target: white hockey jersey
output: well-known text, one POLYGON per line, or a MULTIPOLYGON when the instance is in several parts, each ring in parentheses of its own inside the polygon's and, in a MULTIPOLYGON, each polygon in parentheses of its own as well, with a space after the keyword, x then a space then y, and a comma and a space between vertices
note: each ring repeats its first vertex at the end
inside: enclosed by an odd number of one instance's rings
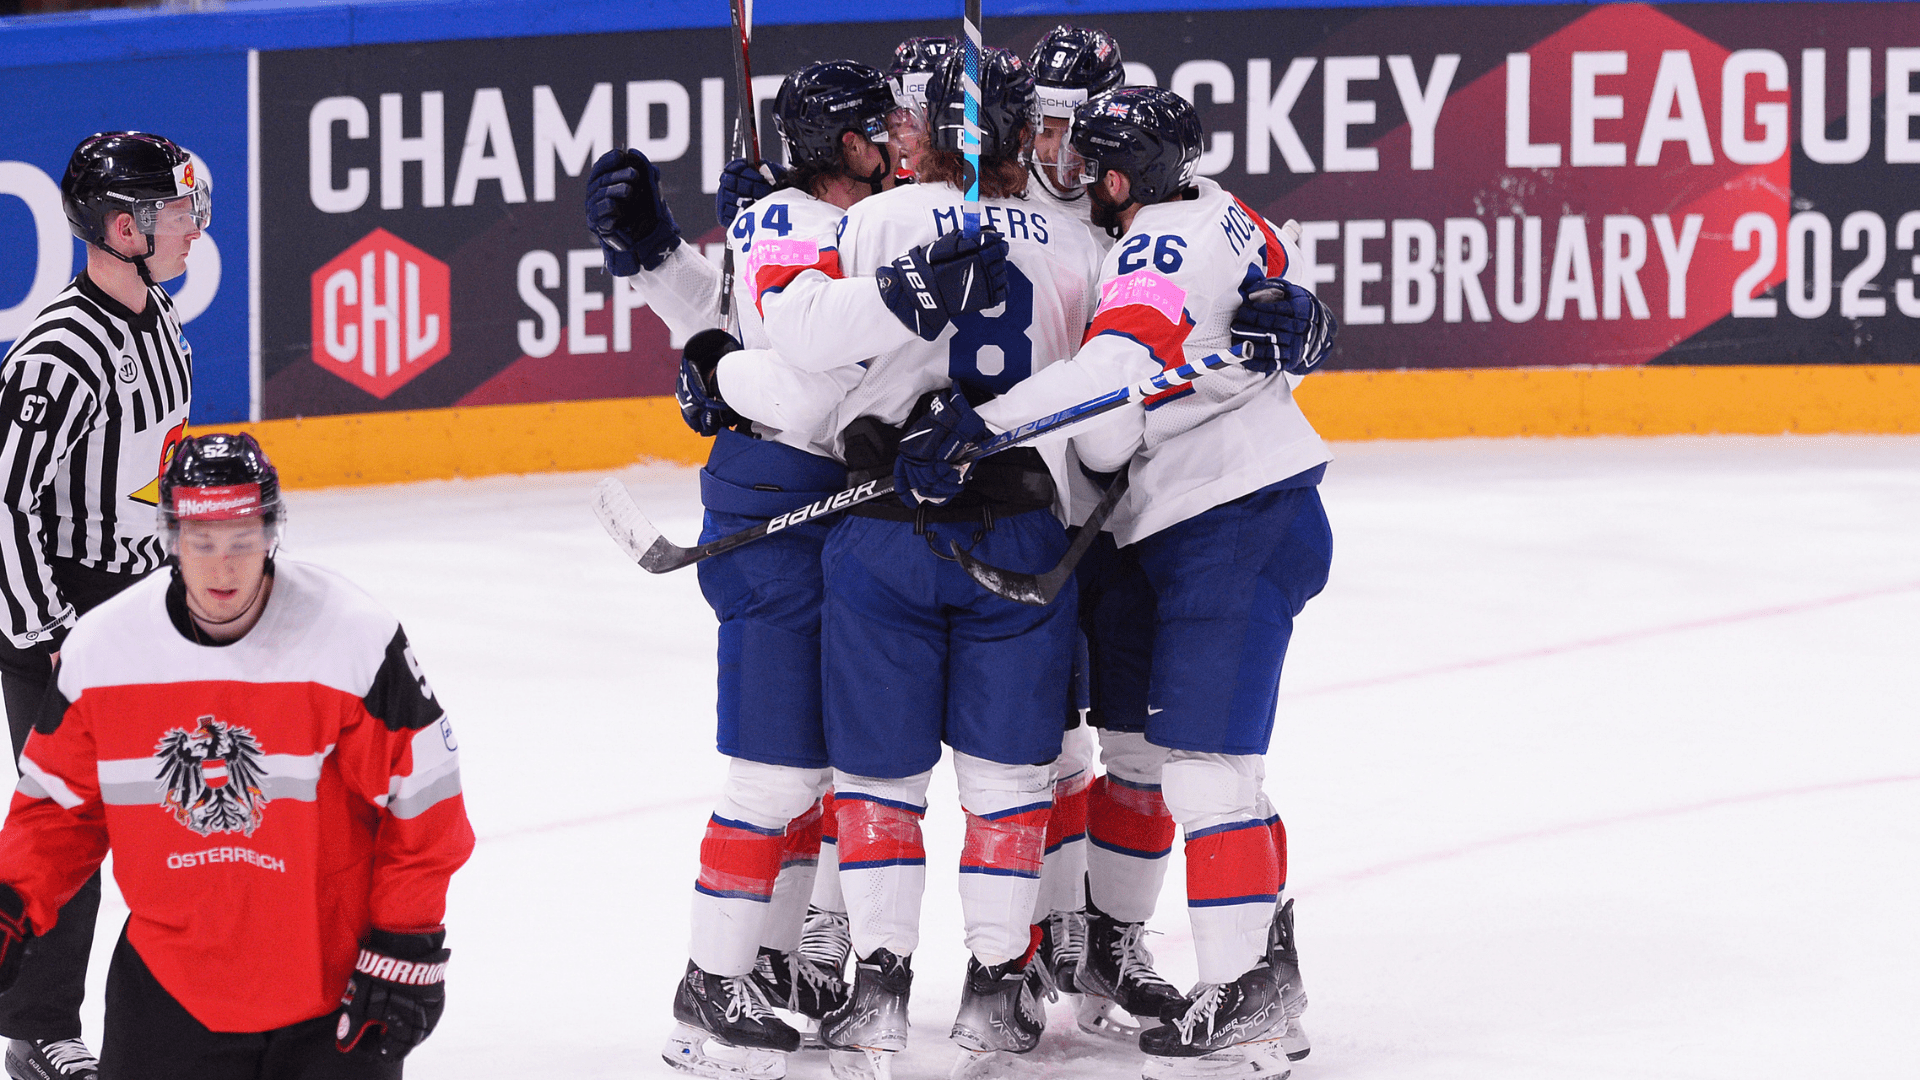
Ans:
MULTIPOLYGON (((978 410, 994 431, 1002 431, 1202 356, 1231 348, 1229 325, 1241 301, 1240 286, 1261 277, 1284 276, 1293 259, 1271 223, 1208 179, 1199 179, 1196 197, 1143 207, 1103 263, 1099 305, 1084 344, 1071 362, 1054 367, 978 410)), ((1131 486, 1106 526, 1121 546, 1332 459, 1330 454, 1293 399, 1289 378, 1230 367, 1149 400, 1145 408, 1123 408, 1063 433, 1086 466, 1103 472, 1129 467, 1131 486)))
POLYGON ((1064 220, 1070 218, 1078 221, 1087 229, 1099 253, 1104 257, 1115 241, 1104 230, 1094 227, 1091 222, 1091 201, 1084 187, 1071 197, 1063 197, 1038 175, 1039 169, 1029 166, 1030 180, 1027 191, 1028 199, 1048 211, 1049 220, 1064 220))
MULTIPOLYGON (((723 358, 716 377, 723 397, 732 409, 753 422, 759 436, 825 457, 829 448, 814 443, 814 434, 824 429, 826 415, 860 379, 860 369, 799 368, 791 363, 780 337, 770 335, 762 317, 762 304, 800 282, 840 277, 835 240, 842 209, 796 189, 782 189, 740 209, 729 228, 727 242, 733 249, 734 288, 732 304, 739 321, 739 338, 746 349, 723 358)), ((656 270, 636 275, 637 288, 678 338, 723 323, 718 307, 723 273, 692 246, 682 243, 656 270)))
MULTIPOLYGON (((1078 221, 1061 221, 1049 205, 1020 196, 982 200, 982 225, 995 228, 1009 243, 1009 294, 1003 303, 985 311, 956 316, 932 343, 915 337, 871 359, 861 382, 832 415, 828 435, 835 438, 853 420, 870 414, 889 424, 902 424, 921 395, 962 381, 1002 394, 1032 374, 1072 355, 1093 310, 1099 258, 1088 232, 1078 221)), ((928 183, 903 187, 862 201, 847 213, 840 234, 839 255, 848 276, 869 275, 907 250, 961 226, 963 194, 949 183, 928 183)), ((839 349, 853 353, 874 339, 875 326, 820 324, 811 328, 816 335, 837 335, 839 349)))

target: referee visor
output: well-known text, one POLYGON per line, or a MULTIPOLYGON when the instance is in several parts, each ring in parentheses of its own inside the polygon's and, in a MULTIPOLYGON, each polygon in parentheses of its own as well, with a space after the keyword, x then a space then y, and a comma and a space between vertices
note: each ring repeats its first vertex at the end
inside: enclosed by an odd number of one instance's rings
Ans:
POLYGON ((206 180, 198 180, 187 194, 167 199, 146 199, 135 201, 127 208, 140 232, 150 236, 185 236, 204 231, 211 222, 211 192, 206 180))

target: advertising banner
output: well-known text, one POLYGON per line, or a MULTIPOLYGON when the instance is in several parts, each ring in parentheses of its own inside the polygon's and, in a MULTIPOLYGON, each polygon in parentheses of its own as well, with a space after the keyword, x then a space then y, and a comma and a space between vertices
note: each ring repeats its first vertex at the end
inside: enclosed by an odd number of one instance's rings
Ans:
POLYGON ((0 112, 0 350, 9 347, 39 311, 85 267, 84 246, 70 235, 57 188, 72 150, 86 135, 105 130, 144 130, 168 136, 196 157, 196 174, 210 179, 214 201, 213 223, 192 246, 186 274, 164 286, 172 292, 194 355, 194 395, 191 420, 197 424, 243 421, 249 417, 248 234, 246 55, 0 68, 0 95, 9 105, 0 112))
MULTIPOLYGON (((1617 5, 1323 9, 1078 16, 1117 35, 1134 80, 1164 84, 1197 102, 1209 139, 1199 168, 1278 221, 1301 220, 1306 238, 1299 275, 1327 301, 1344 325, 1333 369, 1910 362, 1920 351, 1920 299, 1915 294, 1920 165, 1920 9, 1905 4, 1617 5)), ((264 52, 259 67, 263 416, 276 417, 670 393, 677 354, 664 328, 623 283, 608 279, 581 216, 585 167, 610 145, 638 146, 659 164, 670 201, 689 242, 718 241, 710 194, 735 110, 726 30, 708 29, 264 52)), ((957 21, 760 27, 753 59, 764 134, 781 74, 808 60, 846 56, 883 66, 901 38, 957 30, 957 21)), ((988 43, 1025 51, 1057 18, 994 19, 988 11, 988 43)))

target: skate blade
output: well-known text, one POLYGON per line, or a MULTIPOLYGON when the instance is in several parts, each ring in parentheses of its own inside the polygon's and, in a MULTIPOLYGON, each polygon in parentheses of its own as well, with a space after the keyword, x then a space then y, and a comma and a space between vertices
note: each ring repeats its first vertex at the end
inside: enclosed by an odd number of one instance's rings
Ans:
POLYGON ((838 1080, 891 1080, 892 1058, 898 1051, 862 1048, 848 1049, 828 1048, 829 1071, 838 1080))
POLYGON ((714 1038, 708 1033, 686 1024, 677 1024, 661 1054, 664 1061, 677 1070, 716 1080, 782 1080, 786 1075, 786 1054, 779 1051, 732 1046, 714 1038))
POLYGON ((797 1030, 801 1037, 800 1050, 805 1051, 819 1051, 827 1049, 821 1037, 819 1023, 796 1013, 792 1015, 793 1019, 788 1019, 789 1024, 797 1030))
POLYGON ((1272 1041, 1276 1049, 1286 1057, 1288 1061, 1297 1062, 1307 1057, 1311 1049, 1310 1041, 1298 1019, 1290 1016, 1287 1021, 1285 1032, 1272 1041))
POLYGON ((976 1050, 962 1046, 949 1074, 949 1080, 988 1080, 1005 1075, 1007 1062, 1002 1052, 993 1050, 976 1050))
POLYGON ((1110 999, 1089 993, 1081 995, 1075 1006, 1076 1023, 1083 1032, 1118 1042, 1137 1042, 1140 1034, 1149 1028, 1160 1026, 1160 1021, 1144 1022, 1121 1009, 1110 999))
POLYGON ((1143 1080, 1288 1080, 1292 1066, 1283 1056, 1275 1052, 1253 1049, 1253 1043, 1198 1057, 1164 1057, 1148 1056, 1142 1072, 1143 1080))

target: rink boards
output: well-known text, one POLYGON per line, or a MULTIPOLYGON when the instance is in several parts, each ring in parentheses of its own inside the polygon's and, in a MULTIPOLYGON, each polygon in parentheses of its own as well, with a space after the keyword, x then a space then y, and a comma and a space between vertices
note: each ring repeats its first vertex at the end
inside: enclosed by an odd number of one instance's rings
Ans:
MULTIPOLYGON (((1344 327, 1325 369, 1299 391, 1311 419, 1332 439, 1523 435, 1913 431, 1920 422, 1920 132, 1920 7, 1912 4, 1428 5, 1226 9, 1226 3, 1035 2, 987 10, 987 42, 1021 51, 1059 20, 1107 27, 1121 40, 1131 81, 1163 84, 1195 101, 1208 137, 1199 168, 1275 220, 1299 219, 1305 238, 1289 275, 1313 286, 1344 327)), ((197 425, 252 423, 301 484, 321 485, 703 458, 670 406, 678 345, 630 286, 607 276, 579 214, 586 164, 611 145, 635 145, 656 161, 687 241, 717 248, 710 192, 736 110, 723 5, 684 0, 642 5, 413 2, 319 3, 188 14, 112 12, 0 23, 0 84, 23 106, 0 118, 0 342, 10 338, 80 263, 59 214, 55 180, 77 135, 113 126, 163 130, 189 146, 215 181, 215 218, 176 294, 195 348, 197 425)), ((883 59, 904 36, 952 31, 944 4, 892 4, 883 23, 860 3, 760 4, 754 93, 765 132, 780 74, 821 55, 883 59)))

